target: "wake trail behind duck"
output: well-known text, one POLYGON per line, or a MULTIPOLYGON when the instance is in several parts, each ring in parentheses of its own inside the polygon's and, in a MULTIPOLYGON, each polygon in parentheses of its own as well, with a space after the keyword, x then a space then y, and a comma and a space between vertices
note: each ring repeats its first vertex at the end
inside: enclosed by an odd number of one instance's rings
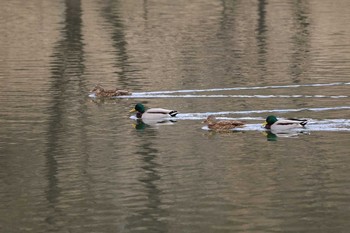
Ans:
POLYGON ((133 94, 140 95, 157 95, 164 94, 185 93, 207 92, 209 92, 228 91, 241 90, 249 90, 270 89, 278 89, 289 88, 310 87, 320 87, 339 86, 343 86, 350 85, 350 82, 336 82, 332 83, 328 83, 310 84, 304 84, 284 85, 280 85, 260 86, 253 86, 249 87, 249 86, 245 87, 243 86, 241 87, 223 88, 199 89, 180 90, 166 91, 161 91, 141 92, 135 93, 133 94))
POLYGON ((327 107, 307 108, 286 109, 269 109, 255 110, 235 111, 225 111, 215 112, 195 113, 180 113, 176 116, 180 119, 181 119, 202 118, 211 115, 224 115, 235 114, 244 115, 242 114, 248 115, 252 114, 269 113, 282 113, 295 112, 310 111, 314 112, 338 110, 349 110, 350 106, 338 106, 336 107, 327 107))
POLYGON ((272 98, 329 98, 334 99, 345 98, 349 98, 349 96, 343 95, 332 95, 328 96, 324 95, 189 95, 191 94, 185 95, 176 95, 156 94, 132 93, 134 94, 127 96, 117 96, 112 98, 123 98, 134 99, 141 98, 145 99, 158 98, 259 98, 263 99, 272 98))

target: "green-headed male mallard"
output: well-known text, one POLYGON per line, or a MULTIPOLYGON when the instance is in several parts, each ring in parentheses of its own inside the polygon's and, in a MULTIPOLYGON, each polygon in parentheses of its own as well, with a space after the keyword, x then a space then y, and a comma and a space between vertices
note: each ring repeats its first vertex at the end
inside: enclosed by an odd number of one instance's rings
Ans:
POLYGON ((118 96, 131 95, 131 92, 130 92, 126 90, 120 90, 116 88, 116 89, 109 90, 105 90, 101 85, 97 85, 90 91, 94 93, 96 97, 113 97, 118 96))
POLYGON ((203 123, 206 123, 209 129, 214 130, 220 131, 234 129, 232 128, 242 127, 244 124, 244 122, 240 121, 233 120, 229 120, 217 121, 216 117, 213 115, 209 115, 206 120, 203 121, 203 123))
POLYGON ((283 130, 287 130, 295 128, 305 128, 303 127, 307 124, 307 120, 303 119, 288 119, 278 120, 276 116, 271 115, 267 117, 265 123, 263 124, 264 128, 274 130, 280 131, 283 130))
POLYGON ((146 108, 143 104, 139 103, 135 105, 135 107, 129 112, 135 112, 136 110, 136 117, 140 119, 159 119, 171 117, 175 117, 178 113, 176 110, 172 110, 160 108, 154 108, 146 109, 146 108))

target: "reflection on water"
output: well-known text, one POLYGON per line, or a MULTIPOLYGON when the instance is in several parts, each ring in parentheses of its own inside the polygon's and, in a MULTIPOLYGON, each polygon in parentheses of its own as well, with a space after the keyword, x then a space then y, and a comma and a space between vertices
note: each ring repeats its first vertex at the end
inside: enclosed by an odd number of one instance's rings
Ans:
POLYGON ((349 120, 350 28, 344 23, 350 20, 350 2, 343 0, 334 3, 330 1, 226 1, 124 1, 61 0, 56 2, 12 0, 2 4, 0 11, 0 107, 0 223, 0 232, 229 232, 234 231, 257 232, 348 232, 350 215, 347 206, 349 199, 349 120), (134 119, 128 112, 138 101, 150 106, 176 109, 180 112, 174 121, 149 122, 134 119), (260 124, 271 112, 282 118, 295 117, 307 118, 310 122, 305 129, 282 134, 262 129, 260 124), (226 133, 210 133, 200 122, 209 115, 215 115, 219 118, 244 120, 248 123, 243 129, 226 133), (108 88, 128 89, 132 92, 131 96, 106 99, 89 97, 89 90, 99 82, 108 88))
MULTIPOLYGON (((46 142, 47 149, 44 155, 46 157, 47 181, 46 198, 48 202, 48 207, 53 210, 45 217, 46 223, 54 229, 59 229, 62 225, 60 217, 64 212, 61 202, 65 199, 65 194, 67 189, 72 189, 68 184, 72 182, 82 182, 81 177, 72 175, 75 173, 81 173, 80 169, 85 169, 86 163, 85 158, 87 155, 86 146, 83 145, 87 138, 85 129, 81 127, 72 127, 75 125, 85 125, 87 120, 86 107, 82 104, 86 98, 81 94, 87 91, 83 76, 84 70, 84 53, 81 30, 82 26, 81 14, 82 16, 81 2, 77 0, 71 1, 65 1, 66 8, 64 14, 64 26, 61 31, 61 38, 56 44, 53 49, 53 61, 51 62, 50 93, 55 93, 46 109, 50 116, 47 123, 49 132, 46 142), (60 172, 61 167, 58 155, 67 155, 67 162, 72 163, 67 169, 72 170, 67 174, 60 172), (64 141, 74 141, 74 148, 79 150, 80 157, 78 160, 72 156, 72 149, 64 141), (70 136, 73 132, 78 135, 74 137, 70 136), (74 166, 84 166, 80 168, 74 166)), ((76 195, 68 195, 73 199, 76 195)), ((85 190, 81 186, 80 189, 85 190)))
POLYGON ((176 121, 177 120, 170 120, 166 119, 154 120, 142 119, 144 120, 137 119, 135 123, 133 125, 136 130, 143 130, 149 127, 156 127, 174 125, 176 121))
POLYGON ((145 203, 143 204, 143 208, 135 209, 135 213, 132 214, 126 219, 127 223, 126 228, 132 231, 135 229, 140 228, 149 231, 165 232, 167 228, 165 223, 160 220, 165 216, 167 216, 166 211, 162 209, 162 202, 161 197, 162 191, 157 183, 162 179, 158 171, 160 164, 157 163, 157 156, 159 153, 154 144, 152 139, 146 140, 141 139, 142 141, 136 148, 136 155, 140 157, 141 162, 140 167, 142 170, 142 175, 138 179, 138 180, 143 188, 144 189, 143 194, 145 197, 145 203))
POLYGON ((291 131, 278 132, 270 131, 265 131, 264 134, 266 137, 268 141, 277 141, 279 137, 280 138, 290 138, 297 137, 304 134, 308 134, 308 132, 300 131, 295 131, 291 130, 291 131))

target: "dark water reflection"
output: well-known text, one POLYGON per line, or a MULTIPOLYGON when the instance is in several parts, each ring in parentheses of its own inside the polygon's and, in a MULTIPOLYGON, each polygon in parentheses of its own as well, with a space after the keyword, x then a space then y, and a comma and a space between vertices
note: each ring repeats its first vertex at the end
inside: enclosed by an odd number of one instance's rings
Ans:
POLYGON ((52 2, 36 0, 28 2, 16 0, 3 3, 0 9, 0 106, 0 232, 7 232, 272 232, 347 232, 350 227, 349 197, 350 193, 349 164, 349 131, 345 131, 350 118, 349 107, 350 28, 344 23, 350 21, 349 2, 342 0, 335 4, 331 1, 203 1, 111 1, 71 0, 52 2), (310 131, 294 135, 277 135, 260 131, 215 133, 203 130, 201 122, 206 114, 213 113, 227 117, 245 117, 248 124, 260 124, 268 110, 297 109, 303 108, 322 108, 318 111, 307 110, 278 112, 280 117, 303 117, 321 121, 329 119, 338 120, 339 131, 310 131), (208 89, 212 88, 265 86, 300 84, 300 87, 280 88, 223 90, 202 92, 203 98, 94 99, 88 97, 89 91, 97 82, 109 87, 117 87, 135 92, 208 89), (153 123, 130 120, 129 110, 139 101, 149 106, 172 108, 179 110, 183 117, 174 122, 153 123), (330 86, 305 85, 305 84, 339 83, 330 86), (223 99, 204 95, 224 95, 223 99), (300 95, 309 97, 282 97, 300 95))

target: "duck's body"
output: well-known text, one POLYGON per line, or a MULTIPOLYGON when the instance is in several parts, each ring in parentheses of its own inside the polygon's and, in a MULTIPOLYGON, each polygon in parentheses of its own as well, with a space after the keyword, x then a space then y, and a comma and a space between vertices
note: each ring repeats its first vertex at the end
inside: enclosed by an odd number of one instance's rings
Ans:
POLYGON ((137 118, 142 119, 154 120, 167 118, 171 117, 175 117, 178 113, 176 110, 172 110, 160 108, 151 108, 146 110, 145 106, 140 103, 137 103, 134 108, 131 112, 137 112, 136 115, 137 118))
POLYGON ((244 126, 245 123, 241 121, 231 120, 229 120, 217 121, 216 117, 212 115, 211 115, 207 117, 207 119, 202 123, 206 123, 209 129, 218 131, 223 130, 223 131, 233 129, 235 128, 244 126))
POLYGON ((99 85, 97 85, 90 91, 96 94, 94 95, 97 97, 113 97, 118 96, 131 95, 131 92, 130 92, 126 90, 120 90, 116 88, 117 89, 107 90, 106 90, 99 85))
POLYGON ((273 117, 272 115, 267 117, 265 122, 264 124, 264 128, 269 129, 276 131, 281 131, 288 130, 296 128, 305 128, 303 127, 307 124, 307 120, 303 119, 288 119, 278 120, 274 115, 273 117))

